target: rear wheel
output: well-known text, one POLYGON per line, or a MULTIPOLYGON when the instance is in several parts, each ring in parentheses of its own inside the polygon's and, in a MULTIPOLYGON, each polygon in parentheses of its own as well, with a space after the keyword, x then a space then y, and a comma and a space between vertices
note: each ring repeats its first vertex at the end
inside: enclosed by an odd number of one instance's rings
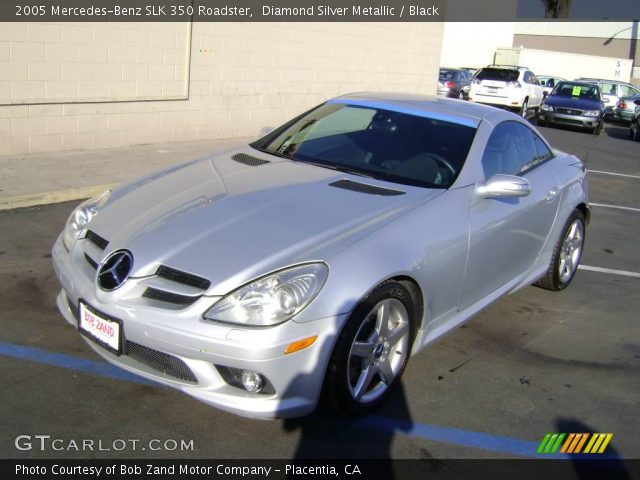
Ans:
POLYGON ((528 111, 528 99, 526 98, 523 102, 520 112, 520 115, 524 118, 526 118, 528 111))
POLYGON ((635 141, 640 142, 640 125, 636 125, 634 132, 633 139, 635 141))
POLYGON ((416 307, 412 296, 404 285, 395 281, 388 281, 375 288, 352 313, 337 342, 330 360, 324 386, 324 401, 332 408, 342 413, 353 414, 366 413, 376 408, 386 399, 397 384, 407 364, 414 336, 414 321, 416 314, 416 307))
POLYGON ((566 288, 572 280, 578 268, 583 249, 585 236, 585 222, 583 213, 578 210, 574 210, 566 223, 562 233, 555 246, 549 267, 545 276, 538 281, 535 285, 549 290, 556 291, 566 288))

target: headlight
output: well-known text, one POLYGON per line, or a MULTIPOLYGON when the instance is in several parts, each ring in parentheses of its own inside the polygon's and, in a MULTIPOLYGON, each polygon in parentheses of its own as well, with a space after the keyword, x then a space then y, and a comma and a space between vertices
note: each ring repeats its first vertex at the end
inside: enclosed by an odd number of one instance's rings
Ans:
POLYGON ((540 108, 542 109, 540 110, 547 111, 554 111, 553 107, 544 103, 543 102, 540 108))
POLYGON ((328 267, 322 263, 313 263, 299 266, 280 271, 266 276, 236 290, 227 295, 214 304, 204 315, 205 319, 222 322, 254 326, 272 326, 288 320, 300 312, 312 301, 322 288, 328 275, 328 267))
POLYGON ((596 117, 600 115, 600 111, 596 110, 588 110, 583 112, 584 116, 589 116, 596 117))
POLYGON ((84 230, 91 220, 98 212, 106 202, 110 196, 111 190, 107 190, 101 194, 82 203, 72 212, 67 221, 65 227, 62 237, 63 242, 66 248, 70 251, 78 237, 84 230))

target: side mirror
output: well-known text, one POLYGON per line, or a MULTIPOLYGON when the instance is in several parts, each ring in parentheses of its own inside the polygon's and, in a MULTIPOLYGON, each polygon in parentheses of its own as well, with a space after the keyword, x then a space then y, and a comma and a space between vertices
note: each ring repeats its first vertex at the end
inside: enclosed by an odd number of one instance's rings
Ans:
POLYGON ((511 175, 497 174, 492 177, 477 188, 478 194, 485 198, 502 198, 521 197, 529 195, 531 192, 531 186, 529 181, 521 177, 511 175))
POLYGON ((636 105, 640 105, 640 99, 636 99, 632 102, 636 105))

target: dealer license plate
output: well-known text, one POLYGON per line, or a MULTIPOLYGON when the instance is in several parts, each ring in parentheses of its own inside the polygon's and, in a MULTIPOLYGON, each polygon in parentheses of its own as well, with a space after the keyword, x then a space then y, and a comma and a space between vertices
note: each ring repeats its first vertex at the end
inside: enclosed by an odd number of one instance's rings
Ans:
POLYGON ((121 355, 121 321, 113 318, 105 318, 107 316, 96 311, 96 310, 80 301, 78 329, 80 333, 86 336, 104 348, 117 355, 121 355))

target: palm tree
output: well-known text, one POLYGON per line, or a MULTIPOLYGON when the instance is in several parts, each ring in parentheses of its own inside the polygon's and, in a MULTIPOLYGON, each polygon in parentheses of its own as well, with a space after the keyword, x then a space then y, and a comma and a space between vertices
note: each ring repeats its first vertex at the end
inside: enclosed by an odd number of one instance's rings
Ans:
POLYGON ((568 18, 571 2, 571 0, 541 0, 544 6, 545 10, 545 18, 568 18))

